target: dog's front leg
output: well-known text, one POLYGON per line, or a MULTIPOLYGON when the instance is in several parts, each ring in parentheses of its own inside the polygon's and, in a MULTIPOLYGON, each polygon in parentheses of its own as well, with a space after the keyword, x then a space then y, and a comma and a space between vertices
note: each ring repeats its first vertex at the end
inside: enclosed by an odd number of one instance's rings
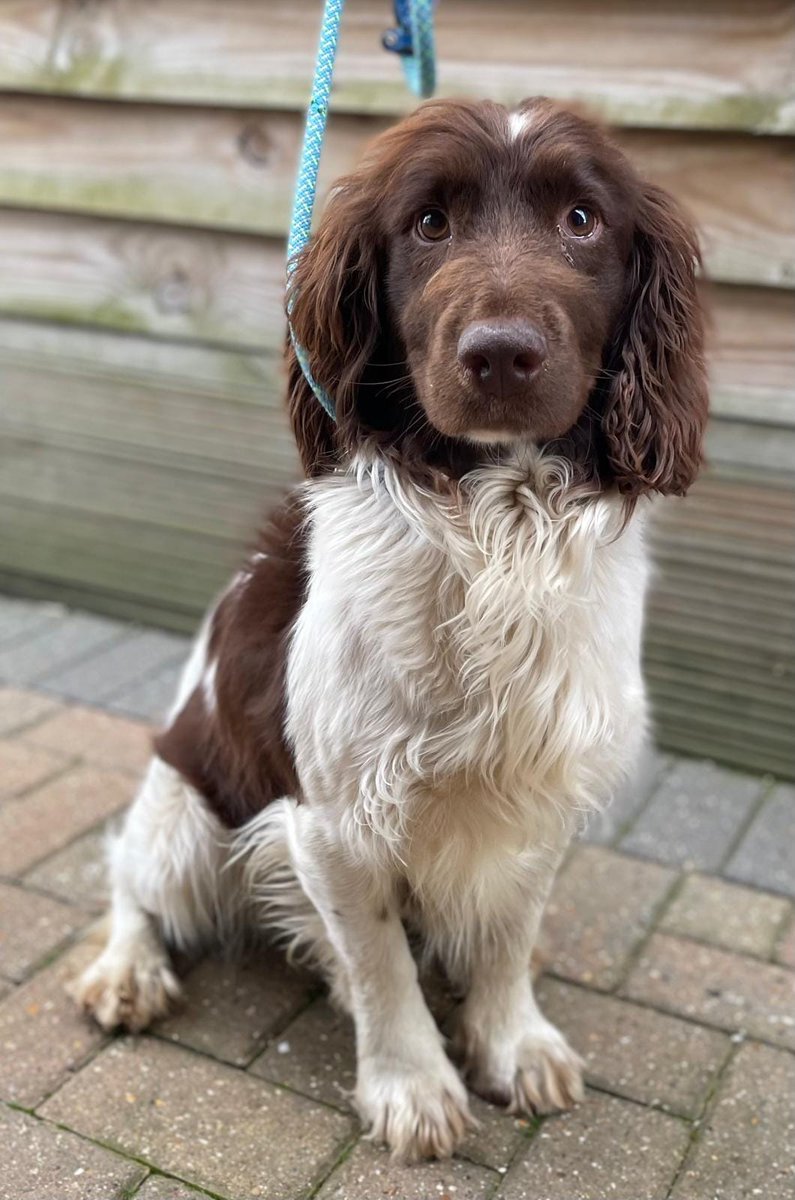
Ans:
MULTIPOLYGON (((467 996, 458 1014, 455 1049, 465 1065, 467 1082, 474 1091, 492 1102, 505 1105, 513 1112, 547 1112, 568 1108, 582 1098, 582 1062, 562 1035, 540 1011, 534 995, 530 965, 548 886, 541 886, 537 871, 532 871, 523 884, 519 883, 496 920, 473 936, 470 947, 467 996)), ((553 873, 542 871, 548 885, 553 873)))
POLYGON ((388 1144, 396 1157, 410 1161, 424 1156, 449 1157, 470 1123, 466 1090, 443 1048, 441 1036, 423 998, 394 895, 394 879, 358 862, 310 809, 304 808, 296 825, 293 855, 302 886, 321 914, 330 939, 346 976, 357 1042, 357 1106, 373 1137, 388 1144))

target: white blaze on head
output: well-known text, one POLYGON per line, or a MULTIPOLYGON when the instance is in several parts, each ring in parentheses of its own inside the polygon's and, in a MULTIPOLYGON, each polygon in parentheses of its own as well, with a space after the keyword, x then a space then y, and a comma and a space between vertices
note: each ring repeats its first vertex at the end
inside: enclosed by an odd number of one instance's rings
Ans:
POLYGON ((511 141, 517 140, 529 127, 531 123, 531 114, 527 111, 514 111, 508 114, 509 137, 511 141))

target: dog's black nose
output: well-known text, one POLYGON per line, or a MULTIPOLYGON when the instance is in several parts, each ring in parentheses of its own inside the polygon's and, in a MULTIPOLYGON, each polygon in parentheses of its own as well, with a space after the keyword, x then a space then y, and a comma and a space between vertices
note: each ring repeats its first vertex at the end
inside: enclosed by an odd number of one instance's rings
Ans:
POLYGON ((539 373, 548 355, 547 342, 542 332, 535 325, 523 320, 475 322, 466 328, 460 338, 457 351, 458 360, 468 378, 481 392, 507 396, 521 389, 539 373))

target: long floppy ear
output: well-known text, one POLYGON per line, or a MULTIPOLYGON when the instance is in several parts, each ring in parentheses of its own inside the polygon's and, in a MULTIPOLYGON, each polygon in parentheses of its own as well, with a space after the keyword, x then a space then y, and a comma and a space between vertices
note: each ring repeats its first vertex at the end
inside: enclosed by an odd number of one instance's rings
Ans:
POLYGON ((709 407, 703 351, 704 319, 696 287, 696 269, 700 261, 697 234, 687 219, 667 193, 653 186, 644 187, 629 268, 628 298, 607 365, 609 382, 603 412, 603 427, 609 465, 619 490, 630 497, 650 492, 683 495, 694 481, 702 461, 702 442, 709 407))
POLYGON ((374 206, 366 180, 360 172, 341 181, 329 200, 317 232, 300 255, 290 281, 289 295, 290 319, 295 336, 307 355, 314 379, 328 392, 336 407, 336 424, 324 411, 304 377, 292 346, 288 345, 288 411, 306 474, 317 475, 335 466, 345 446, 353 445, 356 422, 355 390, 379 339, 378 297, 378 236, 373 224, 374 206))

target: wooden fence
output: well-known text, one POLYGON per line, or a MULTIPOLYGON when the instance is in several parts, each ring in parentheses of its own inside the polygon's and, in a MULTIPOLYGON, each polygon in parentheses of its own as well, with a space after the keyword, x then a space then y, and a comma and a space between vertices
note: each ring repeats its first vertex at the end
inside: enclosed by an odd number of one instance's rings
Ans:
MULTIPOLYGON (((6 0, 0 4, 0 501, 0 589, 47 596, 174 627, 188 627, 228 571, 265 504, 297 475, 294 451, 281 411, 283 241, 321 6, 317 0, 6 0)), ((623 145, 647 173, 678 194, 700 222, 714 291, 712 467, 687 501, 666 504, 656 535, 659 570, 650 610, 646 657, 662 742, 754 769, 794 773, 795 703, 792 696, 795 558, 795 465, 794 7, 790 0, 664 0, 649 6, 626 0, 442 0, 437 11, 441 94, 487 95, 511 104, 538 92, 583 102, 618 126, 623 145)), ((323 164, 324 183, 354 162, 364 141, 412 104, 397 63, 380 49, 380 35, 390 22, 390 0, 348 0, 332 122, 323 164)))

